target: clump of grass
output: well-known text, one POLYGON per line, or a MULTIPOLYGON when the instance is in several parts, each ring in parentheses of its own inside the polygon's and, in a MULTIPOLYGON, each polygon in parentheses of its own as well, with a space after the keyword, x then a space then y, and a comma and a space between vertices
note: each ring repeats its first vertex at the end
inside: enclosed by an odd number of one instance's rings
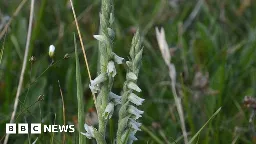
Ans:
MULTIPOLYGON (((28 59, 28 55, 30 44, 31 35, 32 31, 33 16, 34 10, 34 0, 31 0, 30 14, 29 21, 28 31, 27 36, 26 45, 25 49, 23 62, 22 67, 21 73, 20 75, 19 82, 15 98, 14 107, 13 105, 13 110, 11 118, 10 123, 12 123, 14 122, 17 110, 19 101, 19 97, 20 97, 23 84, 24 76, 28 59)), ((4 141, 4 144, 6 144, 8 143, 9 135, 10 134, 7 134, 4 141)), ((7 28, 8 23, 6 26, 6 30, 7 28)))
POLYGON ((220 111, 221 110, 221 106, 208 120, 198 131, 189 141, 188 138, 187 133, 185 125, 185 121, 181 99, 178 95, 176 91, 176 71, 175 66, 172 62, 171 64, 171 57, 170 52, 165 36, 165 32, 163 28, 160 29, 156 28, 156 35, 159 47, 163 58, 166 65, 167 65, 169 72, 169 76, 171 80, 170 84, 174 99, 176 105, 180 120, 182 133, 184 138, 184 142, 185 144, 189 144, 193 143, 193 142, 204 128, 220 111))

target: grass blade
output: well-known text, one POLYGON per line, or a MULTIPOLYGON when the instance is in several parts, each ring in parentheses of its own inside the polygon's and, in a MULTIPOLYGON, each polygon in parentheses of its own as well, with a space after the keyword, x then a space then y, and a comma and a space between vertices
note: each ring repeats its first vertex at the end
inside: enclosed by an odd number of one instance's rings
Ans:
MULTIPOLYGON (((63 120, 63 125, 66 125, 66 121, 65 110, 65 106, 63 94, 60 84, 59 79, 58 81, 59 87, 62 101, 62 106, 63 120)), ((66 138, 65 133, 63 133, 63 137, 62 141, 63 139, 63 144, 65 144, 65 136, 66 138)))
POLYGON ((75 35, 74 36, 75 51, 76 61, 76 77, 77 89, 77 93, 78 109, 78 120, 79 136, 79 144, 84 144, 85 142, 85 137, 80 133, 84 128, 84 122, 85 118, 84 113, 84 106, 83 95, 82 86, 80 70, 79 60, 78 56, 76 40, 75 35))
MULTIPOLYGON (((35 0, 31 0, 30 10, 29 23, 27 35, 24 56, 22 67, 21 73, 19 79, 19 83, 18 85, 16 94, 14 103, 13 110, 11 117, 10 123, 13 123, 14 121, 17 110, 18 109, 19 99, 21 92, 24 78, 27 62, 29 49, 30 47, 30 42, 32 30, 33 23, 34 5, 35 0)), ((8 143, 9 135, 10 134, 7 134, 4 141, 4 144, 6 144, 8 143)), ((7 27, 8 23, 6 26, 7 27)))
POLYGON ((158 144, 163 144, 165 143, 161 140, 159 139, 161 138, 159 138, 145 126, 143 125, 142 124, 141 128, 144 132, 148 133, 153 140, 158 144))
POLYGON ((221 106, 209 119, 200 129, 191 139, 189 142, 189 144, 191 144, 196 138, 204 128, 210 121, 212 119, 220 112, 221 108, 221 106))

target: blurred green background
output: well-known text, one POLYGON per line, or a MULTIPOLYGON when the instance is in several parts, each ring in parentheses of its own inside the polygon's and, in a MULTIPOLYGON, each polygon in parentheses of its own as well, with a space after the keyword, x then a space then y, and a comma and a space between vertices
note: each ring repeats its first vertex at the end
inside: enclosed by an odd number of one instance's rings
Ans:
MULTIPOLYGON (((166 34, 166 38, 170 48, 173 48, 172 59, 177 71, 177 87, 178 95, 182 97, 182 102, 189 139, 198 131, 218 108, 222 107, 221 112, 206 126, 197 139, 198 143, 240 143, 247 144, 256 143, 256 136, 253 125, 248 122, 252 111, 243 105, 244 96, 255 96, 256 88, 256 2, 251 0, 130 0, 115 0, 115 27, 116 37, 113 50, 119 55, 127 59, 132 37, 138 26, 142 30, 144 37, 143 65, 140 74, 138 84, 143 91, 140 95, 146 100, 141 109, 145 111, 140 121, 144 126, 143 130, 137 133, 138 140, 134 143, 152 144, 157 142, 155 136, 164 143, 183 143, 183 139, 179 120, 170 86, 169 72, 163 60, 157 44, 155 33, 155 27, 164 27, 166 34)), ((34 56, 37 60, 33 63, 28 61, 19 107, 17 114, 35 102, 40 95, 44 95, 44 101, 35 104, 17 118, 15 122, 28 122, 50 124, 63 124, 61 96, 58 81, 59 80, 63 93, 66 111, 66 119, 68 124, 77 124, 77 108, 74 51, 73 33, 77 33, 70 5, 68 0, 53 1, 49 0, 36 0, 32 34, 29 57, 34 56), (51 66, 51 60, 48 55, 48 48, 53 43, 56 48, 54 60, 55 64, 51 66), (70 59, 62 59, 66 53, 70 55, 70 59)), ((0 66, 0 138, 5 136, 5 123, 9 122, 17 89, 24 54, 30 9, 30 1, 28 0, 12 22, 5 37, 0 38, 0 45, 4 50, 2 62, 0 66)), ((99 23, 100 0, 73 0, 84 42, 91 72, 94 78, 97 73, 98 42, 92 36, 98 33, 99 23)), ((37 143, 49 143, 53 136, 53 143, 62 143, 62 133, 46 134, 32 135, 28 139, 27 135, 11 135, 8 143, 29 143, 30 138, 32 142, 38 137, 37 143)), ((79 44, 81 70, 84 88, 85 111, 88 115, 87 119, 91 120, 94 114, 92 97, 88 86, 89 80, 79 44)), ((21 1, 15 0, 0 0, 0 26, 5 24, 3 18, 7 16, 11 17, 21 1)), ((125 77, 125 70, 122 65, 117 67, 118 73, 113 87, 115 93, 120 93, 125 77)), ((113 131, 117 122, 116 113, 110 123, 110 127, 108 131, 108 140, 112 139, 113 131)), ((78 143, 78 133, 67 134, 67 143, 78 143)))

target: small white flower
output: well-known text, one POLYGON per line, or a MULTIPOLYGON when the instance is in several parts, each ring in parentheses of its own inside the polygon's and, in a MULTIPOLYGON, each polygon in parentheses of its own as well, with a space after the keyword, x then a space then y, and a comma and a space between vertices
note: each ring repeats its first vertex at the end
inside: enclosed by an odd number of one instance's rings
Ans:
POLYGON ((110 119, 112 117, 114 110, 114 103, 110 102, 110 104, 109 102, 103 114, 103 115, 105 119, 110 119))
POLYGON ((101 35, 93 35, 93 37, 99 41, 104 43, 107 44, 107 38, 105 36, 101 35))
POLYGON ((115 36, 115 32, 110 28, 107 28, 108 32, 108 35, 112 38, 116 37, 115 36))
POLYGON ((136 74, 132 73, 134 72, 129 72, 128 74, 127 72, 126 78, 130 80, 137 80, 137 78, 136 74))
POLYGON ((55 46, 54 45, 50 45, 49 48, 49 56, 52 57, 54 56, 55 46))
POLYGON ((116 93, 110 92, 109 97, 110 95, 110 99, 113 99, 115 104, 115 105, 120 104, 121 104, 121 96, 114 94, 116 93))
POLYGON ((132 68, 132 62, 128 61, 126 61, 126 65, 130 68, 132 68))
POLYGON ((129 140, 134 141, 138 140, 135 136, 135 135, 137 131, 135 130, 131 132, 130 131, 129 140))
POLYGON ((138 122, 133 119, 130 118, 129 124, 131 128, 132 128, 137 131, 141 131, 141 129, 139 128, 142 124, 138 122))
POLYGON ((127 86, 129 87, 127 88, 134 90, 138 92, 141 92, 141 89, 137 86, 138 85, 133 82, 129 82, 127 86))
POLYGON ((135 120, 143 116, 140 115, 144 113, 144 111, 142 111, 131 105, 130 105, 128 109, 128 111, 129 113, 134 115, 136 117, 134 118, 135 120))
POLYGON ((92 139, 90 138, 94 137, 94 128, 92 126, 88 126, 85 122, 84 127, 86 131, 86 133, 81 132, 81 134, 85 135, 88 139, 92 139))
POLYGON ((135 94, 134 93, 130 93, 128 97, 129 100, 134 104, 138 106, 138 105, 142 105, 142 104, 145 99, 143 99, 139 97, 135 94))
POLYGON ((118 64, 122 64, 124 62, 124 58, 123 58, 119 56, 114 53, 113 52, 114 57, 114 61, 118 64))
POLYGON ((101 74, 98 76, 93 80, 91 80, 91 84, 90 82, 89 87, 93 93, 97 93, 98 90, 99 92, 99 84, 105 81, 107 78, 105 74, 101 74))
POLYGON ((108 65, 107 66, 107 70, 108 76, 110 76, 114 77, 116 74, 116 69, 113 61, 109 61, 108 65))
POLYGON ((132 144, 132 142, 138 140, 135 136, 136 131, 137 130, 133 131, 126 130, 121 137, 122 142, 124 143, 127 136, 128 135, 128 144, 132 144), (128 131, 129 132, 129 136, 128 133, 128 131))
POLYGON ((90 88, 92 93, 96 93, 100 90, 99 85, 89 85, 89 89, 90 88))
POLYGON ((112 25, 114 21, 114 17, 113 13, 110 13, 110 16, 109 21, 110 25, 112 25))
POLYGON ((95 79, 91 81, 91 84, 94 85, 99 84, 103 82, 107 79, 106 74, 101 73, 103 74, 98 75, 95 79))

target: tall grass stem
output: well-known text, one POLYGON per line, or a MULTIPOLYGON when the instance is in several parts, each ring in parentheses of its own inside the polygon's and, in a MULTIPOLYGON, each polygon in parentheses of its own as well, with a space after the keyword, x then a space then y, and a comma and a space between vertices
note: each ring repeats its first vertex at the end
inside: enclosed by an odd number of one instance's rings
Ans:
MULTIPOLYGON (((76 15, 73 4, 72 0, 70 0, 70 2, 73 14, 75 21, 76 26, 79 37, 80 42, 83 53, 84 58, 88 74, 90 81, 92 80, 91 73, 90 75, 90 70, 86 54, 82 38, 78 23, 76 15)), ((96 104, 96 98, 94 94, 95 93, 92 93, 94 102, 95 106, 96 104)))
MULTIPOLYGON (((25 72, 28 58, 28 55, 30 43, 32 28, 33 17, 34 13, 34 0, 31 0, 30 15, 29 19, 29 23, 27 37, 25 50, 23 62, 20 78, 19 77, 19 82, 17 91, 14 104, 14 107, 11 118, 10 123, 13 123, 14 121, 14 120, 16 113, 18 105, 19 99, 19 98, 21 91, 23 83, 24 77, 25 72)), ((7 144, 8 143, 9 135, 10 134, 7 134, 4 141, 4 144, 7 144)))

